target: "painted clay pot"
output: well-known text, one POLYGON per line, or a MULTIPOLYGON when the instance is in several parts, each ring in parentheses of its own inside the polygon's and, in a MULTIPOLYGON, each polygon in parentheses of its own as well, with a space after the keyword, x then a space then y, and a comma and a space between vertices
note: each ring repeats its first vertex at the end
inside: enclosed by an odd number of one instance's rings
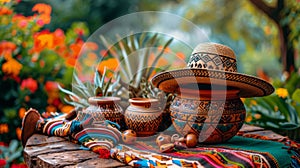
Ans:
POLYGON ((159 105, 159 103, 157 99, 140 98, 131 98, 133 99, 129 99, 130 104, 126 110, 125 113, 125 122, 128 129, 131 129, 135 131, 139 137, 142 137, 154 135, 158 130, 158 128, 162 121, 162 111, 159 105))
POLYGON ((243 103, 240 99, 238 95, 239 90, 214 91, 214 96, 212 96, 211 90, 199 90, 199 94, 196 96, 197 91, 191 91, 185 92, 184 90, 181 94, 181 97, 177 96, 172 103, 170 108, 172 121, 173 125, 177 131, 179 133, 184 136, 188 134, 188 133, 192 133, 198 136, 198 142, 211 144, 218 143, 226 141, 235 136, 244 123, 246 113, 245 108, 243 103))
POLYGON ((87 117, 92 117, 94 120, 94 122, 109 120, 118 124, 123 128, 124 128, 125 124, 124 118, 124 114, 123 110, 119 104, 120 100, 120 98, 116 97, 90 97, 88 100, 90 106, 85 109, 81 112, 78 115, 79 120, 83 120, 87 117))

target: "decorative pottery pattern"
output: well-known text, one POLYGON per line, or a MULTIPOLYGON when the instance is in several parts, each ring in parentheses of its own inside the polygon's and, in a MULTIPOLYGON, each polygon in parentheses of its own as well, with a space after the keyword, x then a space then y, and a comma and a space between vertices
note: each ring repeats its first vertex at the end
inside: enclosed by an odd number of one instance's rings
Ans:
POLYGON ((191 57, 187 66, 191 68, 201 68, 219 70, 231 72, 236 72, 237 70, 236 59, 233 59, 233 58, 221 55, 210 53, 198 52, 200 53, 193 53, 191 57))
POLYGON ((162 111, 160 107, 159 108, 158 103, 157 99, 156 99, 135 98, 129 100, 130 104, 126 110, 125 113, 125 120, 126 126, 130 129, 134 130, 137 134, 139 136, 149 136, 154 135, 157 131, 162 121, 162 111))
POLYGON ((193 133, 199 135, 201 132, 201 135, 208 135, 206 136, 199 137, 199 141, 205 143, 217 143, 221 142, 226 141, 235 135, 239 130, 243 124, 245 119, 246 112, 242 101, 238 98, 224 101, 220 100, 201 100, 191 99, 176 97, 172 104, 170 108, 171 112, 171 116, 174 126, 178 133, 182 134, 183 136, 189 133, 193 133), (208 137, 207 140, 203 138, 208 137))
POLYGON ((95 122, 100 121, 109 120, 117 123, 122 127, 120 128, 124 128, 125 124, 123 110, 119 104, 120 98, 114 97, 90 97, 89 100, 90 106, 82 111, 83 112, 78 113, 78 120, 82 120, 86 117, 91 117, 93 118, 95 122))

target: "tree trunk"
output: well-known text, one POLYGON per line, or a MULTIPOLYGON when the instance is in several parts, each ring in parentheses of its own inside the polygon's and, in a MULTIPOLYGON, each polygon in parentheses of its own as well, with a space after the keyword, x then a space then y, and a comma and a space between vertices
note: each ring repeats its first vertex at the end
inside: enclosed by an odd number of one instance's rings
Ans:
POLYGON ((264 13, 272 20, 275 22, 278 28, 279 39, 280 45, 280 51, 281 61, 283 65, 283 71, 291 72, 295 70, 295 54, 293 44, 289 41, 289 37, 291 32, 290 28, 288 24, 284 25, 281 24, 281 20, 286 16, 282 16, 282 13, 285 8, 284 0, 277 0, 277 6, 275 7, 269 7, 264 1, 260 0, 249 0, 251 3, 264 13))
POLYGON ((295 61, 294 48, 292 43, 289 43, 289 39, 288 38, 290 34, 291 31, 288 25, 283 26, 279 25, 278 26, 279 31, 278 31, 280 39, 280 46, 281 60, 283 65, 284 71, 291 72, 295 70, 295 61))

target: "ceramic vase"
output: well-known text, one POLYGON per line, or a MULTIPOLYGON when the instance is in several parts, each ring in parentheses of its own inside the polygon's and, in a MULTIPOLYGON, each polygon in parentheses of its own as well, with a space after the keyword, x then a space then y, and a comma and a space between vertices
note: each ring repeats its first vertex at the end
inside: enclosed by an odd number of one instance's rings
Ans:
POLYGON ((131 129, 135 131, 139 137, 144 137, 154 135, 158 130, 158 128, 162 121, 162 114, 163 110, 159 107, 159 103, 157 99, 139 98, 131 98, 133 99, 129 99, 130 104, 126 110, 125 113, 125 122, 128 129, 131 129))
POLYGON ((120 98, 116 97, 90 97, 88 100, 90 106, 83 110, 78 116, 79 120, 83 120, 87 117, 92 117, 95 123, 100 121, 109 120, 118 124, 123 128, 124 128, 125 124, 124 118, 124 114, 123 110, 119 104, 120 102, 120 98))
POLYGON ((234 90, 220 91, 215 91, 213 97, 211 90, 199 90, 200 94, 196 95, 197 91, 191 91, 187 94, 183 94, 183 96, 177 96, 172 103, 170 109, 172 122, 177 132, 184 136, 189 133, 193 133, 199 136, 198 141, 201 143, 205 143, 210 144, 224 142, 235 136, 244 123, 246 113, 244 105, 238 95, 239 90, 234 90))

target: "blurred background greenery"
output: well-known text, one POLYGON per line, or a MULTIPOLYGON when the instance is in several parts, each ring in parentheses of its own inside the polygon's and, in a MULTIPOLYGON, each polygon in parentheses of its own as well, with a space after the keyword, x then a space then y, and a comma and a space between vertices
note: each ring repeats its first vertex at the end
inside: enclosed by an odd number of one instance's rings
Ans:
MULTIPOLYGON (((73 67, 79 51, 85 40, 102 25, 120 16, 134 12, 143 11, 163 11, 176 14, 192 22, 204 30, 208 36, 210 41, 224 44, 229 46, 236 52, 239 72, 242 72, 260 77, 270 82, 280 91, 268 98, 260 99, 246 99, 246 103, 248 114, 247 122, 277 130, 285 126, 289 131, 299 128, 300 105, 300 84, 299 71, 300 61, 299 57, 300 47, 300 0, 287 1, 281 0, 174 0, 161 1, 157 0, 132 0, 128 1, 114 0, 21 0, 14 1, 7 0, 0 0, 0 48, 1 76, 0 90, 2 94, 0 98, 0 138, 1 144, 0 161, 0 167, 4 165, 8 167, 14 164, 22 163, 21 146, 16 140, 20 139, 20 133, 21 121, 25 111, 32 106, 43 112, 59 111, 66 112, 71 108, 65 105, 53 82, 58 82, 66 88, 71 88, 73 67), (63 42, 59 43, 60 49, 42 47, 42 51, 31 52, 32 48, 36 49, 38 35, 51 34, 56 38, 60 38, 63 42), (31 10, 38 3, 44 3, 52 6, 48 17, 52 20, 41 25, 38 19, 45 13, 31 10), (4 51, 9 44, 5 42, 12 42, 16 47, 12 46, 9 50, 15 63, 13 68, 21 69, 13 74, 4 66, 9 60, 4 51), (25 30, 21 26, 24 20, 31 26, 25 30), (18 23, 14 24, 16 20, 15 16, 24 16, 28 18, 18 17, 18 23), (31 20, 31 16, 37 17, 37 20, 31 20)), ((188 29, 185 25, 181 25, 181 29, 188 29)), ((292 137, 296 139, 300 137, 292 137)))
POLYGON ((176 0, 169 0, 162 2, 158 1, 142 0, 123 1, 113 0, 109 1, 101 0, 89 0, 85 1, 79 0, 53 0, 49 1, 43 0, 39 1, 35 0, 23 0, 16 8, 17 12, 28 14, 32 13, 31 8, 36 2, 44 2, 49 4, 53 7, 52 22, 44 27, 51 30, 58 28, 65 30, 71 26, 73 22, 84 22, 92 33, 97 30, 100 26, 118 17, 129 13, 147 10, 171 12, 189 20, 200 27, 205 29, 211 41, 225 44, 231 47, 235 51, 238 56, 239 66, 239 71, 254 75, 261 71, 266 72, 270 77, 279 77, 284 70, 291 71, 296 69, 300 65, 299 54, 299 36, 300 32, 299 23, 299 1, 269 0, 233 0, 229 1, 225 0, 196 0, 192 1, 176 0), (281 51, 281 47, 286 47, 285 51, 281 51), (285 30, 284 34, 280 33, 285 30))

